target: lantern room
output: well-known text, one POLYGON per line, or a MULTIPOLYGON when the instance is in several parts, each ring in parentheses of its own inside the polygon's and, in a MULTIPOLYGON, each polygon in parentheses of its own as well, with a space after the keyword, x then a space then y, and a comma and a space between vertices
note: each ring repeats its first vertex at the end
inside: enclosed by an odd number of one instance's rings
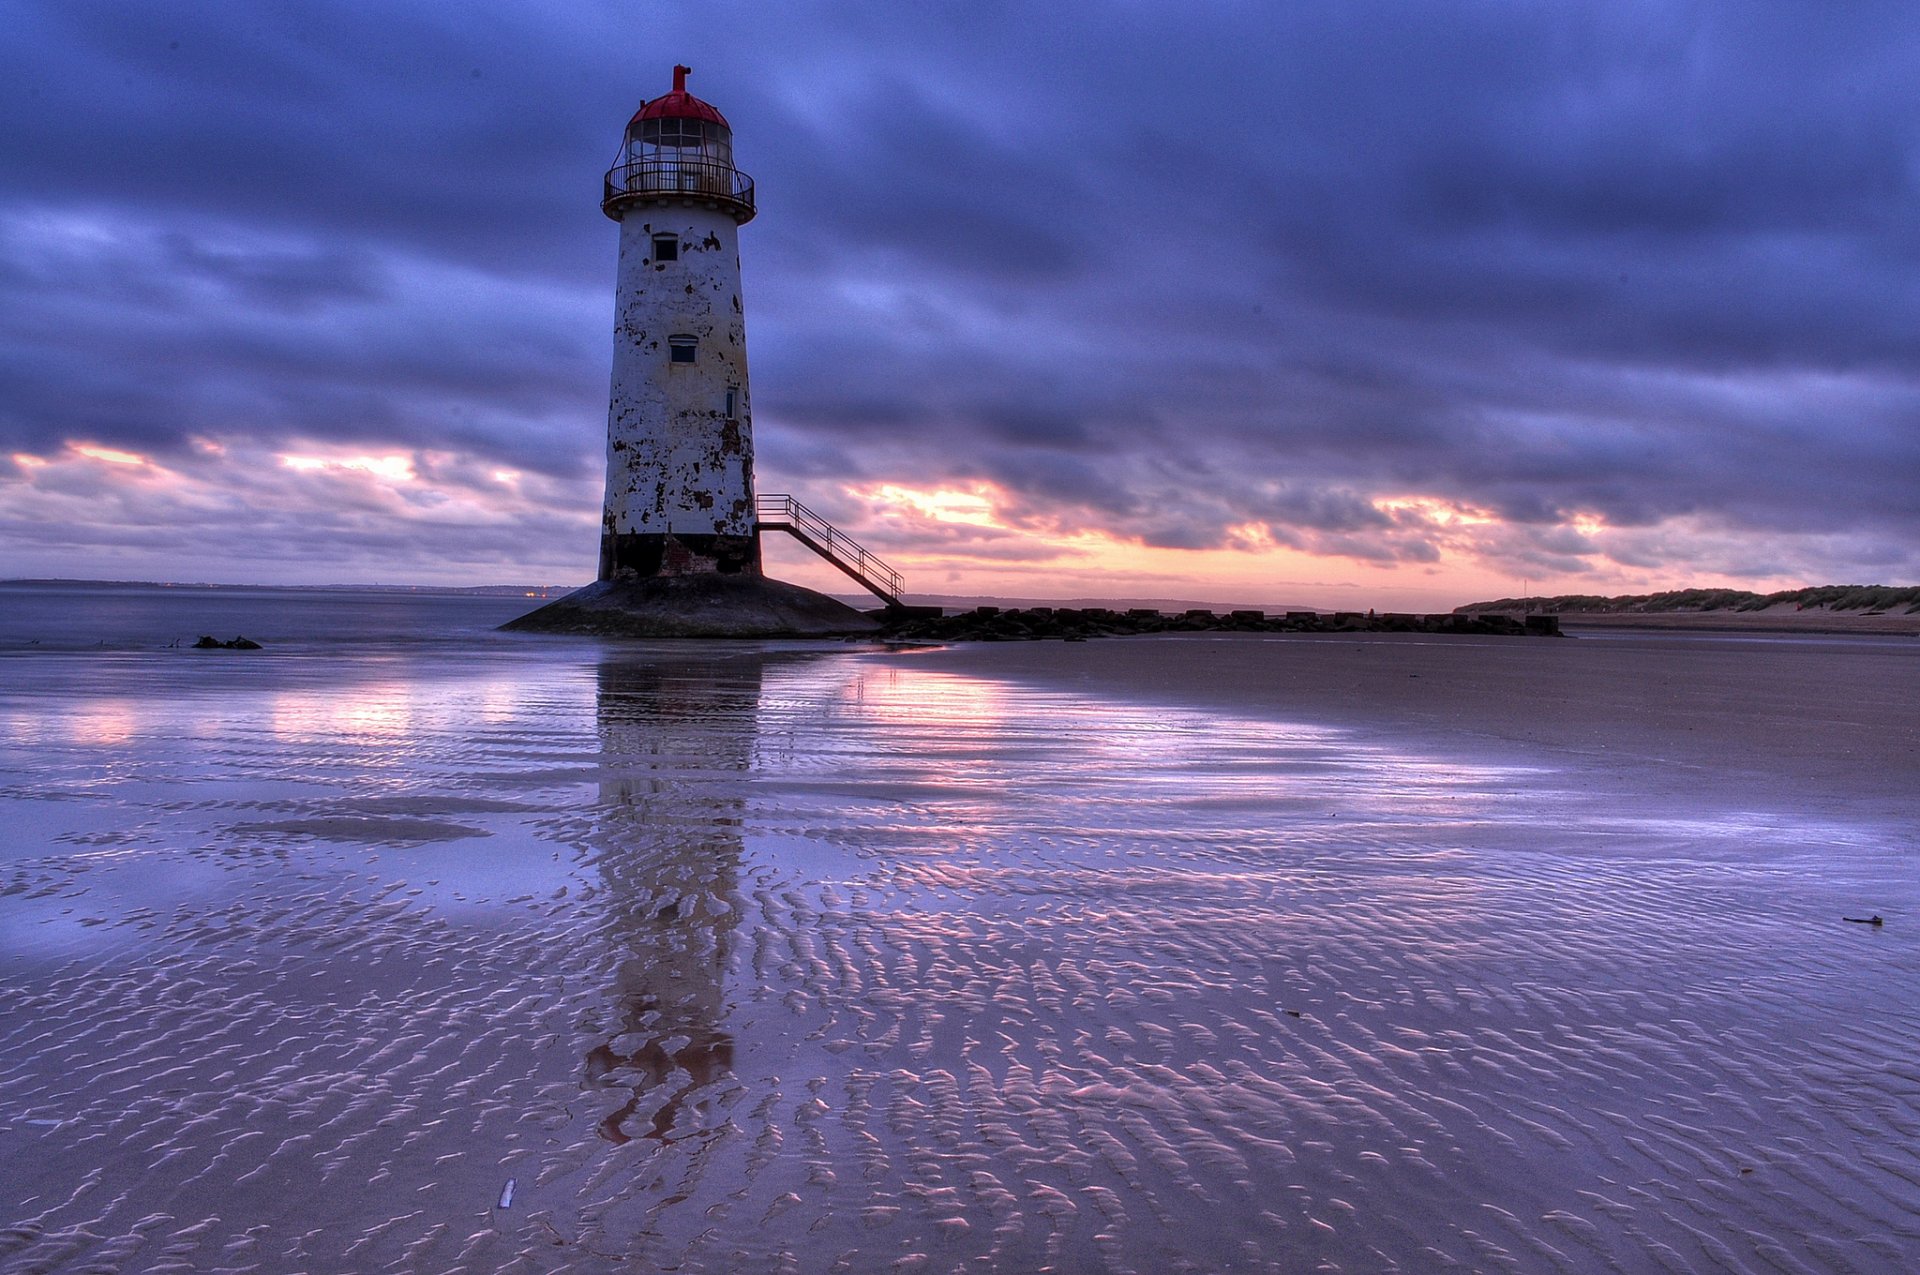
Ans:
POLYGON ((606 176, 603 212, 619 221, 628 208, 645 204, 688 203, 726 209, 741 225, 754 216, 753 182, 733 166, 731 130, 722 113, 686 90, 687 66, 675 66, 672 91, 643 104, 628 124, 619 156, 606 176))

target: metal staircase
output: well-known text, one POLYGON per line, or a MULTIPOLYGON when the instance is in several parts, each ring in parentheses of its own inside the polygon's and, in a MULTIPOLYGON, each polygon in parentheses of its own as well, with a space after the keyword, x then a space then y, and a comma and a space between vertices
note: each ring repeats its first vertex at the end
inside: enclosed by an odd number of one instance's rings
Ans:
POLYGON ((784 530, 849 576, 891 608, 900 608, 905 581, 901 574, 840 532, 823 518, 800 503, 790 494, 761 494, 756 497, 756 516, 760 530, 784 530))

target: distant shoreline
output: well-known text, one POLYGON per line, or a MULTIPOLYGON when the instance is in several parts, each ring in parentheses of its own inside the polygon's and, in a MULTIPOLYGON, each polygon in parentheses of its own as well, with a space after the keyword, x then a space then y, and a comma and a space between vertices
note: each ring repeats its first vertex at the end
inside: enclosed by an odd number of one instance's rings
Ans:
POLYGON ((1532 596, 1466 604, 1457 610, 1466 614, 1553 614, 1566 629, 1601 628, 1744 633, 1920 634, 1920 586, 1834 584, 1761 594, 1731 589, 1690 589, 1609 597, 1590 595, 1532 596))
POLYGON ((193 591, 297 592, 307 593, 342 592, 382 594, 418 594, 546 598, 562 596, 578 586, 534 585, 492 585, 470 586, 422 584, 279 584, 32 578, 0 579, 0 587, 46 589, 100 589, 123 590, 147 589, 193 591))

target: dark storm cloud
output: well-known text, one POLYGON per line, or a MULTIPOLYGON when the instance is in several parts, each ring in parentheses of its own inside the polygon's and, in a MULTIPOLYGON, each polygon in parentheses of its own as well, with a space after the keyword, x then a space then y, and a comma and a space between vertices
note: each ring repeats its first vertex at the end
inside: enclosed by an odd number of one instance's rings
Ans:
POLYGON ((173 232, 157 243, 162 265, 182 280, 197 280, 225 290, 234 303, 291 313, 307 313, 334 303, 379 301, 385 294, 378 265, 369 255, 330 251, 306 245, 289 248, 227 247, 207 244, 186 233, 173 232))
MULTIPOLYGON (((1320 13, 1215 50, 1228 70, 1086 117, 1108 162, 1105 202, 1066 213, 1096 237, 1082 254, 1110 253, 1073 299, 1035 300, 1060 326, 1058 366, 1038 366, 1018 304, 1000 289, 1001 349, 961 336, 940 360, 909 344, 874 363, 915 369, 904 385, 961 384, 975 365, 1020 377, 1036 398, 1148 403, 1173 429, 1072 427, 1053 438, 1010 439, 995 412, 973 413, 979 457, 946 462, 1046 496, 1060 494, 1020 451, 1082 436, 1111 488, 1150 489, 1142 458, 1197 447, 1239 462, 1242 512, 1258 513, 1246 476, 1296 474, 1373 489, 1422 489, 1545 525, 1579 508, 1631 526, 1682 513, 1735 517, 1759 530, 1908 522, 1914 512, 1912 381, 1920 291, 1912 290, 1915 135, 1900 76, 1914 60, 1913 20, 1892 7, 1844 14, 1776 5, 1718 17, 1647 5, 1573 16, 1517 8, 1365 9, 1320 13), (1848 415, 1835 420, 1800 378, 1848 378, 1861 387, 1848 415), (1085 358, 1090 333, 1116 358, 1085 358), (1271 57, 1258 76, 1232 69, 1271 57)), ((1174 65, 1193 62, 1194 41, 1166 31, 1150 42, 1174 65)), ((1084 50, 1077 80, 1104 85, 1099 50, 1084 50)))
POLYGON ((591 255, 558 253, 579 172, 568 160, 611 149, 604 123, 630 91, 614 83, 557 92, 566 65, 588 34, 526 7, 448 12, 426 5, 256 5, 240 3, 80 3, 25 5, 0 63, 10 117, 32 124, 9 138, 9 161, 31 170, 37 200, 119 213, 160 209, 297 232, 361 236, 504 270, 591 270, 591 255))
POLYGON ((792 211, 812 225, 816 233, 863 250, 893 250, 923 268, 930 265, 977 279, 1057 282, 1074 274, 1081 256, 1070 219, 1037 215, 1038 209, 1072 207, 1084 203, 1091 193, 1076 180, 1072 165, 1029 145, 1026 127, 981 128, 979 119, 957 107, 941 108, 913 86, 890 79, 852 97, 831 113, 806 122, 805 150, 814 160, 790 198, 792 211))
POLYGON ((179 456, 198 438, 301 439, 456 454, 591 487, 601 454, 613 239, 594 201, 624 118, 679 59, 732 120, 764 213, 743 235, 763 473, 775 482, 998 483, 1017 525, 1094 526, 1168 547, 1221 545, 1257 523, 1278 543, 1377 561, 1433 562, 1431 531, 1380 503, 1412 495, 1455 503, 1511 524, 1480 551, 1520 567, 1660 566, 1914 575, 1920 519, 1920 135, 1909 87, 1920 65, 1920 16, 1902 4, 1517 3, 1047 7, 995 4, 710 6, 102 4, 14 4, 0 58, 0 163, 0 454, 84 441, 179 456), (1718 527, 1743 556, 1660 529, 1676 518, 1718 527), (1639 537, 1605 544, 1570 527, 1589 514, 1639 537))

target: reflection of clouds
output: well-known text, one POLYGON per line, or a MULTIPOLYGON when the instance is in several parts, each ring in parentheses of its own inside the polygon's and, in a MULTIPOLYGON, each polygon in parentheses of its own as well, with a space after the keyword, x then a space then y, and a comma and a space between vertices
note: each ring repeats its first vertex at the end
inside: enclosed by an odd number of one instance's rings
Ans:
POLYGON ((419 690, 403 681, 347 683, 322 690, 289 692, 274 696, 268 713, 272 731, 284 739, 309 739, 317 737, 398 740, 412 734, 417 716, 414 702, 419 690))
POLYGON ((92 745, 117 745, 129 742, 149 726, 139 704, 130 700, 96 699, 68 713, 61 720, 70 739, 76 743, 92 745))
POLYGON ((154 705, 130 698, 96 697, 63 703, 59 711, 28 711, 0 712, 0 730, 8 742, 18 745, 72 744, 94 746, 123 745, 154 728, 154 705))
MULTIPOLYGON (((904 653, 769 670, 756 743, 756 787, 780 797, 765 818, 797 828, 831 827, 857 845, 863 818, 885 847, 883 876, 895 885, 916 884, 913 904, 888 915, 895 933, 935 946, 971 931, 1009 898, 1052 899, 1095 927, 1128 915, 1152 931, 1153 917, 1199 906, 1221 925, 1261 924, 1299 898, 1324 899, 1330 907, 1427 909, 1478 926, 1490 906, 1482 877, 1449 856, 1534 847, 1548 826, 1563 844, 1568 826, 1593 839, 1624 818, 1618 811, 1598 811, 1538 768, 1499 765, 1396 745, 1389 736, 1094 694, 1063 686, 967 676, 904 653), (1229 879, 1253 893, 1243 911, 1219 911, 1215 895, 1229 879)), ((1337 919, 1297 917, 1299 932, 1320 931, 1337 919)), ((1444 934, 1456 951, 1473 939, 1462 928, 1444 934)))
POLYGON ((526 708, 526 686, 508 670, 498 674, 447 679, 406 676, 368 680, 347 680, 334 684, 277 691, 270 697, 266 716, 269 732, 285 740, 331 739, 365 743, 398 742, 424 735, 460 734, 476 725, 501 725, 514 721, 526 708))
POLYGON ((984 679, 936 672, 905 665, 866 663, 857 666, 858 674, 847 682, 841 696, 856 714, 883 726, 962 726, 977 730, 1001 729, 1007 725, 1009 695, 1005 684, 984 679))
POLYGON ((769 669, 760 714, 758 750, 769 768, 802 772, 818 769, 821 756, 876 749, 860 769, 864 776, 972 802, 982 790, 1029 794, 1038 809, 1095 801, 1118 806, 1169 803, 1169 809, 1337 802, 1372 817, 1398 819, 1459 817, 1461 797, 1472 794, 1477 816, 1484 816, 1533 771, 1417 753, 1363 740, 1342 729, 1244 717, 1228 712, 1119 700, 926 668, 909 655, 769 669))
POLYGON ((867 851, 863 885, 894 946, 962 947, 1009 909, 1034 908, 1022 923, 1031 936, 1057 925, 1113 935, 1114 950, 1134 950, 1139 942, 1184 942, 1188 924, 1249 930, 1282 924, 1294 937, 1333 935, 1401 911, 1434 919, 1422 948, 1463 953, 1482 940, 1507 896, 1489 888, 1487 866, 1542 844, 1598 846, 1625 822, 1537 767, 1504 765, 1402 745, 1388 735, 1090 693, 1060 684, 969 677, 909 653, 769 669, 759 711, 755 779, 757 824, 832 839, 867 851))
POLYGON ((489 726, 504 726, 516 721, 525 706, 525 688, 523 683, 507 677, 482 679, 465 688, 467 698, 463 708, 470 720, 489 726))

